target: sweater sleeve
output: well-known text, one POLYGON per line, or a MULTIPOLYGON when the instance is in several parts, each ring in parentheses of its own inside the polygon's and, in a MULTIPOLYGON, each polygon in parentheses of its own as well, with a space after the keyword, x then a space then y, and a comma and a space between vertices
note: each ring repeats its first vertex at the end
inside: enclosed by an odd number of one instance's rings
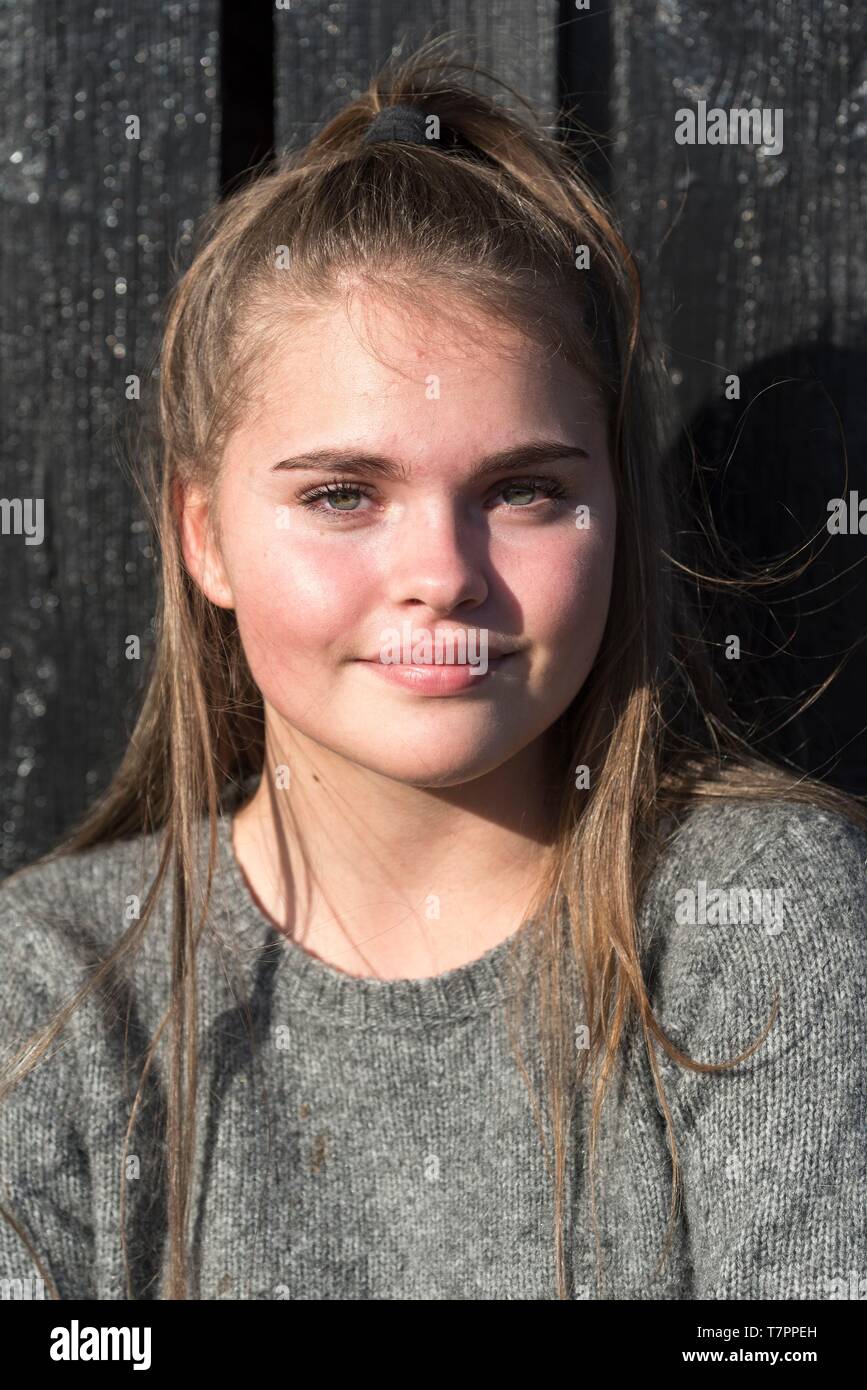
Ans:
POLYGON ((707 835, 666 887, 668 932, 659 968, 659 1018, 668 1036, 698 1062, 719 1062, 738 1055, 762 1031, 777 990, 780 1011, 768 1038, 755 1054, 729 1072, 691 1073, 659 1053, 682 1168, 684 1212, 691 1255, 694 1299, 864 1299, 867 1287, 867 836, 841 817, 811 808, 753 808, 716 825, 740 825, 722 854, 719 840, 707 835), (753 890, 749 915, 743 892, 734 897, 729 889, 753 890))
MULTIPOLYGON (((74 1028, 66 1027, 51 1044, 48 1055, 0 1103, 0 1202, 27 1234, 62 1299, 94 1297, 93 1261, 94 1249, 89 1158, 82 1131, 82 1074, 76 1058, 74 1028)), ((38 906, 19 879, 13 886, 0 887, 0 1012, 3 1022, 3 1068, 17 1048, 52 1017, 57 1007, 66 1001, 77 983, 63 967, 62 951, 49 925, 40 922, 38 906)), ((6 1298, 48 1299, 52 1296, 20 1235, 0 1213, 0 1284, 6 1298)))

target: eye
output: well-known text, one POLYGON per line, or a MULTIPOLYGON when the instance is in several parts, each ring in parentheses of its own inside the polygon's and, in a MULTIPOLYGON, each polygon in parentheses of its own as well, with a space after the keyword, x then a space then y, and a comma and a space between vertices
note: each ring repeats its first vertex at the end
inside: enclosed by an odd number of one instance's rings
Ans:
POLYGON ((358 511, 358 507, 354 505, 347 507, 330 505, 332 500, 339 502, 348 500, 354 504, 361 498, 371 494, 360 485, 334 480, 301 494, 298 498, 299 503, 313 511, 322 514, 338 515, 358 511), (320 501, 326 505, 319 505, 320 501))
MULTIPOLYGON (((531 494, 535 492, 542 492, 544 502, 553 502, 564 499, 566 495, 564 487, 554 478, 536 477, 537 478, 519 479, 513 480, 503 485, 498 495, 504 495, 508 493, 531 494)), ((517 510, 527 509, 536 499, 530 496, 528 503, 519 502, 517 506, 513 505, 508 509, 517 510)))

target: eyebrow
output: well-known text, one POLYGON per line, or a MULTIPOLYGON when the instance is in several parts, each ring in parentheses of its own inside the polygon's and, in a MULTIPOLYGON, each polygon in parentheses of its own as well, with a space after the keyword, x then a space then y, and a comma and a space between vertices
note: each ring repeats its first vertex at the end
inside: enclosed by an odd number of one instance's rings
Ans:
MULTIPOLYGON (((270 471, 281 471, 326 469, 337 472, 366 474, 393 481, 406 481, 408 477, 407 469, 397 461, 383 455, 350 449, 323 448, 279 461, 271 466, 270 471)), ((477 460, 470 471, 470 479, 475 480, 513 468, 544 464, 576 457, 590 459, 589 451, 569 441, 537 439, 526 442, 477 460)))

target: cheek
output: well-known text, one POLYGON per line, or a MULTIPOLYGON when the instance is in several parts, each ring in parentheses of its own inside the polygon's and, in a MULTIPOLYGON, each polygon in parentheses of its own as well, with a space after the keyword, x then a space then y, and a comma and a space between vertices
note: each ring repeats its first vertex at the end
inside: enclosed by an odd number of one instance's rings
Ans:
POLYGON ((540 657, 544 654, 553 662, 561 661, 567 651, 581 662, 589 647, 595 652, 601 638, 610 605, 615 541, 613 519, 596 517, 587 529, 566 526, 553 528, 545 533, 544 544, 513 549, 495 559, 508 590, 519 602, 522 629, 531 637, 540 657))
POLYGON ((335 541, 328 538, 293 537, 291 531, 277 531, 276 537, 239 555, 230 575, 240 635, 255 679, 267 670, 308 672, 324 654, 353 655, 352 643, 364 614, 369 609, 375 578, 372 565, 362 556, 339 552, 335 541))
POLYGON ((564 547, 562 556, 554 556, 543 587, 539 588, 540 623, 553 639, 566 637, 581 644, 598 640, 604 627, 609 607, 613 569, 613 547, 603 543, 598 536, 564 547))
POLYGON ((555 549, 546 568, 540 572, 532 589, 532 609, 527 612, 527 625, 533 624, 535 653, 531 665, 529 690, 555 716, 563 713, 582 688, 595 664, 601 646, 609 611, 613 571, 613 539, 610 545, 599 536, 590 539, 586 533, 576 545, 575 538, 555 549))

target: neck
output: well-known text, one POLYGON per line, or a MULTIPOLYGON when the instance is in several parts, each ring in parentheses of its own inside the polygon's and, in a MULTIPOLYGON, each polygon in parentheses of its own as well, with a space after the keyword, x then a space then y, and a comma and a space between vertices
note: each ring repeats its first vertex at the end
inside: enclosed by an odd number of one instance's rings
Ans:
POLYGON ((532 908, 553 846, 557 806, 545 779, 552 764, 547 738, 537 740, 508 763, 459 786, 430 788, 402 784, 344 759, 293 731, 277 740, 268 738, 265 767, 256 793, 235 816, 234 849, 255 900, 280 929, 311 952, 348 973, 397 978, 433 975, 476 958, 518 929, 532 908), (279 767, 292 768, 288 787, 280 785, 279 767))

